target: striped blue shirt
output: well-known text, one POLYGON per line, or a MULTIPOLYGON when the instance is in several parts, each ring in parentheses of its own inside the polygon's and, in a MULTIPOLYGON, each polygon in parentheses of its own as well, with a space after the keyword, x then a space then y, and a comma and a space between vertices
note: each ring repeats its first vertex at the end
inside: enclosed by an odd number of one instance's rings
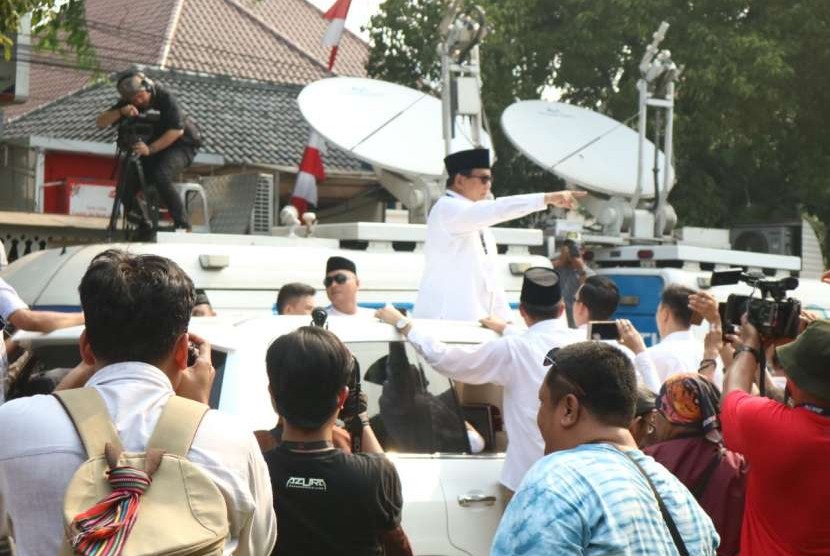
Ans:
MULTIPOLYGON (((678 554, 652 491, 646 480, 631 461, 615 447, 607 444, 585 444, 576 448, 551 454, 538 461, 527 473, 519 489, 507 508, 494 539, 491 556, 522 555, 623 555, 674 556, 678 554)), ((712 522, 685 487, 668 470, 638 450, 630 453, 648 474, 666 504, 691 555, 715 555, 719 539, 712 522)))

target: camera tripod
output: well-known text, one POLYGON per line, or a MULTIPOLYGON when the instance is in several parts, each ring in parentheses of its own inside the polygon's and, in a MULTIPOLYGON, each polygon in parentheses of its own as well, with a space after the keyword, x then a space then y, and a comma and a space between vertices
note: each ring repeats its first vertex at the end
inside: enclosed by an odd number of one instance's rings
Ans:
MULTIPOLYGON (((120 150, 116 156, 118 161, 116 167, 117 177, 115 194, 109 222, 107 228, 107 241, 111 242, 117 227, 119 208, 124 207, 122 227, 129 242, 134 235, 141 236, 148 234, 154 236, 158 230, 159 216, 159 200, 158 193, 154 185, 148 185, 145 179, 143 167, 140 156, 134 153, 126 153, 120 150), (138 188, 130 187, 129 176, 131 168, 135 171, 138 179, 138 188), (143 191, 144 201, 140 201, 137 197, 138 190, 143 191), (131 221, 134 216, 138 222, 131 221), (149 226, 141 225, 149 222, 149 226)), ((137 239, 146 239, 139 236, 137 239)))

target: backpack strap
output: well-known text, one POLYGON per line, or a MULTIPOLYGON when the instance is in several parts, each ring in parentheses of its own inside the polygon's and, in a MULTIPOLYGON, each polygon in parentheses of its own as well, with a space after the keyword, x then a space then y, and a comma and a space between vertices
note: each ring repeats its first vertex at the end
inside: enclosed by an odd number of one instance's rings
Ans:
POLYGON ((108 443, 120 453, 123 449, 120 439, 102 397, 94 388, 79 388, 59 391, 53 393, 69 416, 83 444, 88 458, 99 456, 105 454, 105 448, 108 443))
POLYGON ((157 449, 169 454, 185 457, 189 450, 199 426, 205 414, 210 409, 207 405, 174 395, 169 399, 149 440, 146 448, 147 452, 157 449))

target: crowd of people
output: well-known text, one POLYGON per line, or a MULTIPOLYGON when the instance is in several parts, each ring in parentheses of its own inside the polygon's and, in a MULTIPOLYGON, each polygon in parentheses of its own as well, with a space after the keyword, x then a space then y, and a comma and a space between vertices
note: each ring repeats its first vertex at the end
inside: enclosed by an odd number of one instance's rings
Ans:
MULTIPOLYGON (((429 216, 426 256, 429 263, 414 315, 479 321, 498 337, 476 346, 447 345, 434 336, 427 322, 412 319, 392 306, 370 311, 358 305, 360 283, 356 263, 340 255, 329 258, 323 272, 328 314, 340 318, 378 319, 396 328, 408 344, 437 372, 459 383, 501 385, 508 446, 500 482, 505 510, 491 547, 493 555, 602 554, 706 555, 765 554, 830 554, 830 512, 825 505, 824 456, 830 456, 830 322, 806 316, 797 339, 766 339, 745 316, 735 333, 726 335, 714 297, 677 285, 665 286, 654 318, 662 340, 649 348, 630 320, 615 320, 615 338, 593 339, 592 323, 611 320, 621 299, 615 283, 586 268, 576 245, 567 244, 554 268, 534 267, 524 272, 517 320, 508 309, 494 270, 495 244, 488 226, 552 205, 572 207, 576 198, 558 192, 487 200, 492 178, 484 150, 454 154, 447 159, 449 193, 429 216), (698 339, 691 328, 699 320, 709 323, 705 339, 698 339), (786 392, 778 391, 770 374, 786 376, 786 392), (459 280, 459 267, 475 280, 459 280), (757 395, 761 383, 770 397, 757 395)), ((9 523, 21 555, 54 554, 67 549, 83 554, 118 554, 131 537, 160 547, 174 525, 162 509, 170 498, 187 496, 187 510, 202 524, 214 518, 217 541, 225 554, 413 554, 400 520, 404 501, 398 472, 386 457, 368 415, 366 399, 352 386, 358 362, 333 332, 307 325, 272 341, 265 359, 270 397, 280 420, 274 430, 252 435, 230 416, 206 408, 214 375, 209 342, 187 331, 191 316, 215 315, 208 298, 172 260, 109 249, 93 259, 79 286, 82 314, 33 312, 0 279, 0 317, 21 329, 42 330, 85 324, 80 339, 81 363, 62 378, 54 396, 26 396, 0 405, 0 536, 9 523), (165 469, 164 458, 181 456, 210 481, 163 476, 170 491, 145 487, 165 469), (80 414, 70 399, 80 390, 92 402, 80 414), (141 518, 143 511, 160 522, 153 539, 141 518), (173 494, 179 481, 195 487, 173 494), (175 399, 193 400, 173 409, 175 399), (100 473, 87 472, 93 459, 100 473)), ((316 289, 296 282, 282 287, 275 303, 279 314, 312 314, 316 289)), ((475 439, 461 431, 462 444, 471 450, 475 439)), ((193 540, 183 532, 172 543, 193 540)))

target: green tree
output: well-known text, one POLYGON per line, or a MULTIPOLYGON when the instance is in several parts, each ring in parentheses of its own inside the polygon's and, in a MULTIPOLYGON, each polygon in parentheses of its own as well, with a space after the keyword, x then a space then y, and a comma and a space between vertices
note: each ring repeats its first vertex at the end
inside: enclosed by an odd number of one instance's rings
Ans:
MULTIPOLYGON (((830 114, 830 65, 830 2, 823 0, 620 0, 478 0, 487 13, 491 31, 482 46, 482 56, 485 106, 493 122, 514 100, 537 98, 547 86, 561 90, 562 100, 603 112, 621 121, 636 112, 638 64, 647 43, 662 19, 672 24, 662 48, 671 49, 674 60, 685 68, 678 89, 675 128, 677 182, 670 198, 684 224, 724 226, 739 222, 795 219, 803 208, 830 222, 830 151, 824 136, 830 114)), ((387 0, 370 24, 372 47, 368 69, 372 76, 413 86, 438 80, 437 27, 446 5, 440 0, 387 0)), ((494 124, 494 140, 501 158, 498 165, 499 185, 517 190, 536 190, 551 178, 517 155, 494 124)))
MULTIPOLYGON (((0 43, 3 47, 5 59, 10 60, 13 54, 14 42, 20 26, 20 20, 27 13, 32 13, 32 43, 34 48, 52 52, 65 56, 73 56, 82 67, 94 68, 96 64, 95 54, 87 30, 83 0, 6 0, 0 4, 0 43)), ((29 52, 19 52, 19 56, 25 60, 29 52)))

